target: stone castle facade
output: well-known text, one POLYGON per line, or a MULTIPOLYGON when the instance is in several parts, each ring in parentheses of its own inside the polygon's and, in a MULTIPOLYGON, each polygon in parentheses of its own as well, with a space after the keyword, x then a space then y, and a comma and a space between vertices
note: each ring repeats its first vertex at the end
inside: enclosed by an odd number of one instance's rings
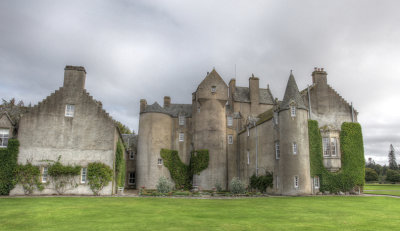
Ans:
POLYGON ((140 187, 154 188, 160 176, 170 177, 169 170, 164 166, 160 153, 161 148, 177 150, 182 161, 188 165, 191 150, 208 149, 210 157, 209 166, 198 175, 193 176, 193 185, 202 189, 209 190, 220 184, 224 189, 228 189, 231 178, 238 177, 248 185, 250 176, 263 174, 267 171, 274 173, 274 189, 268 189, 269 193, 283 195, 300 195, 317 193, 319 186, 319 179, 311 179, 310 172, 308 133, 308 119, 318 120, 322 132, 324 152, 324 166, 331 171, 338 171, 341 167, 339 134, 342 122, 357 122, 357 112, 327 82, 327 73, 322 69, 316 68, 312 74, 312 85, 302 91, 299 90, 292 72, 288 80, 286 89, 282 102, 274 98, 269 88, 259 88, 259 78, 253 76, 249 78, 249 87, 236 87, 236 79, 231 79, 228 86, 218 73, 214 70, 206 76, 192 95, 192 104, 172 104, 170 96, 165 96, 163 107, 156 102, 150 105, 143 99, 140 103, 140 114, 136 176, 136 185, 140 187))

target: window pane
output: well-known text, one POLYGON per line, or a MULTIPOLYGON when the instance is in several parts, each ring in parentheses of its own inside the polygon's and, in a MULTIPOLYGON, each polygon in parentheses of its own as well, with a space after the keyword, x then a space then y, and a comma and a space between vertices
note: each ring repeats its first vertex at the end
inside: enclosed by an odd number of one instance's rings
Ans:
POLYGON ((330 149, 329 138, 323 138, 323 155, 326 156, 330 156, 330 149))
POLYGON ((337 138, 331 138, 331 145, 330 143, 331 152, 332 156, 336 156, 337 154, 337 138))

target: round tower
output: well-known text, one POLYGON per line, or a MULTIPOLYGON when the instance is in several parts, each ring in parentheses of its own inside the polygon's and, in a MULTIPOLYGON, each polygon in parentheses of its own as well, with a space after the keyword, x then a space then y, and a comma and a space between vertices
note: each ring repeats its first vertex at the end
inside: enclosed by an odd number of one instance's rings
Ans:
POLYGON ((195 93, 193 99, 193 108, 195 108, 193 116, 193 145, 195 150, 206 149, 209 151, 209 163, 208 168, 202 171, 199 175, 195 175, 193 181, 194 186, 198 186, 202 189, 209 190, 213 188, 217 182, 226 190, 227 184, 227 176, 226 129, 226 118, 225 105, 228 99, 228 88, 226 84, 214 69, 202 82, 195 93))
POLYGON ((276 174, 279 179, 278 185, 281 188, 277 190, 284 195, 300 195, 311 194, 310 162, 309 157, 308 124, 308 111, 301 97, 293 75, 291 73, 289 79, 284 98, 280 106, 279 117, 279 126, 280 140, 278 142, 280 152, 279 155, 279 172, 276 174))
POLYGON ((136 165, 136 184, 137 188, 144 187, 152 189, 156 188, 157 180, 162 176, 170 177, 169 170, 164 165, 160 153, 161 149, 171 149, 172 119, 170 116, 163 111, 164 110, 157 102, 152 105, 146 105, 146 100, 141 100, 141 109, 139 121, 138 142, 138 147, 136 165))

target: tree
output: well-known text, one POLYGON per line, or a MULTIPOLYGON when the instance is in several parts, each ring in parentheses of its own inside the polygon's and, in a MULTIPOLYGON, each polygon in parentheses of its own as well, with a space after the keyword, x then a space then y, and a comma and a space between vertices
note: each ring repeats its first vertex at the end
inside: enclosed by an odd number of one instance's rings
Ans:
POLYGON ((123 134, 132 134, 132 132, 128 127, 124 125, 120 122, 116 121, 116 125, 117 125, 122 135, 123 134))
POLYGON ((376 171, 374 169, 370 168, 365 168, 365 180, 368 181, 377 181, 378 179, 378 175, 376 171))
POLYGON ((399 182, 400 182, 400 172, 395 170, 388 169, 387 171, 387 175, 386 180, 392 182, 392 183, 399 182))
POLYGON ((389 163, 389 169, 396 170, 399 168, 396 161, 395 152, 394 148, 392 144, 390 144, 390 150, 388 155, 389 163))

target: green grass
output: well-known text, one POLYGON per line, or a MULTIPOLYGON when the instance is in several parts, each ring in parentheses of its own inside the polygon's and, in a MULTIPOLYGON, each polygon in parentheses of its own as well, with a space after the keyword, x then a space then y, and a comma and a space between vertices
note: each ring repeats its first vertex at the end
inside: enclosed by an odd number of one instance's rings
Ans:
POLYGON ((141 230, 397 230, 400 226, 400 219, 398 219, 400 208, 400 199, 384 197, 361 197, 319 196, 317 197, 280 197, 237 199, 227 200, 223 199, 209 200, 198 199, 148 198, 127 198, 107 197, 103 198, 89 197, 63 197, 5 198, 0 198, 0 230, 141 230))
POLYGON ((391 195, 400 196, 400 184, 366 184, 364 188, 364 194, 374 194, 387 195, 391 195))

